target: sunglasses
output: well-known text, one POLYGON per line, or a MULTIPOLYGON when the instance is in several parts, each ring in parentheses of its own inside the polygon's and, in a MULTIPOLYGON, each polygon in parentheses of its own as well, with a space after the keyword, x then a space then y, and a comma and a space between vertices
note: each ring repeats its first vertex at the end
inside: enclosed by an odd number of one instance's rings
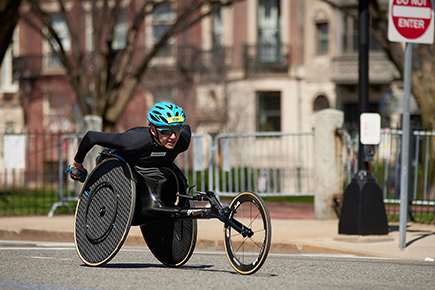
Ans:
POLYGON ((156 126, 156 129, 164 135, 169 136, 170 136, 174 133, 177 137, 183 130, 183 128, 182 127, 172 128, 157 128, 156 126))

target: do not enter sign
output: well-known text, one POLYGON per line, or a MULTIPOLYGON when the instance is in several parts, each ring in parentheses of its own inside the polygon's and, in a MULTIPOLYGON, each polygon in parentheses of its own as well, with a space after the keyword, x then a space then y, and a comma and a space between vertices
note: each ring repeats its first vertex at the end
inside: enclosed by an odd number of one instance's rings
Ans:
POLYGON ((431 0, 390 0, 390 3, 388 37, 390 41, 421 43, 433 43, 434 37, 434 14, 431 2, 431 0))

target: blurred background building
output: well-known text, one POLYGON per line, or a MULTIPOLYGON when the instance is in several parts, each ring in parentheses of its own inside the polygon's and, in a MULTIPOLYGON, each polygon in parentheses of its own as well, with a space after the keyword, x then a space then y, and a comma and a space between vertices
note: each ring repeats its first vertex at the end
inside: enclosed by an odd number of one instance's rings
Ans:
MULTIPOLYGON (((174 102, 185 108, 189 123, 195 132, 215 134, 230 132, 281 131, 285 132, 311 131, 314 124, 314 113, 325 108, 334 108, 345 112, 345 127, 350 131, 356 130, 358 93, 358 0, 334 1, 337 5, 346 5, 348 13, 320 0, 247 0, 223 7, 200 21, 186 32, 173 36, 154 59, 134 96, 114 128, 117 132, 138 125, 146 125, 145 115, 155 102, 164 101, 174 102)), ((82 117, 73 91, 61 63, 52 52, 49 43, 24 22, 20 20, 1 68, 0 105, 0 133, 16 133, 26 129, 31 130, 38 129, 53 132, 74 132, 79 128, 82 117)), ((397 72, 373 36, 370 40, 370 69, 369 110, 383 115, 383 126, 397 127, 400 121, 401 81, 397 72)), ((177 8, 181 0, 168 1, 143 19, 143 25, 138 36, 143 45, 136 48, 139 54, 147 52, 167 29, 177 20, 177 8)), ((62 43, 67 50, 72 50, 71 39, 64 19, 60 16, 57 1, 42 1, 44 10, 50 13, 53 25, 62 39, 62 43)), ((80 28, 86 51, 93 50, 91 18, 90 12, 77 14, 73 1, 63 1, 72 5, 66 6, 80 28)), ((116 24, 113 44, 118 50, 125 46, 129 16, 127 8, 116 24)), ((412 114, 418 120, 418 108, 414 107, 412 114)), ((377 26, 377 19, 371 19, 371 26, 377 26)), ((388 1, 384 0, 383 9, 387 10, 388 1)))

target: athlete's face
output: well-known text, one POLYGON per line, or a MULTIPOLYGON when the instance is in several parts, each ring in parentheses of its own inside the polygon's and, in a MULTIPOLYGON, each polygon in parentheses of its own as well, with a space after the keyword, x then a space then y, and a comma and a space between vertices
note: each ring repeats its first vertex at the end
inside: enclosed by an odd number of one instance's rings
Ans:
POLYGON ((158 127, 158 128, 153 125, 150 125, 151 131, 151 132, 161 145, 168 149, 174 149, 174 148, 177 143, 181 133, 182 129, 181 127, 174 127, 168 126, 158 127))

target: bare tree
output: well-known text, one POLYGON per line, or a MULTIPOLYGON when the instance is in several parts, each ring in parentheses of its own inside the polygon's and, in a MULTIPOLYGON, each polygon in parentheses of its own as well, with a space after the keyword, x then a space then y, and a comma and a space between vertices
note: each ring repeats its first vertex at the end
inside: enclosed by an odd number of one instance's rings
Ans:
MULTIPOLYGON (((421 115, 422 125, 424 128, 431 129, 435 126, 435 45, 419 44, 415 44, 417 53, 415 55, 413 62, 411 81, 411 87, 412 93, 419 105, 421 115)), ((402 43, 388 41, 388 10, 382 9, 381 3, 386 1, 374 0, 370 0, 369 9, 370 18, 377 20, 377 27, 369 26, 370 32, 376 39, 382 47, 391 61, 395 66, 403 79, 404 69, 404 47, 402 43)), ((348 10, 346 6, 337 5, 337 1, 329 0, 321 0, 340 10, 345 14, 352 15, 348 10)))
POLYGON ((143 26, 145 17, 170 1, 144 0, 98 0, 87 1, 75 0, 68 1, 54 0, 60 8, 60 12, 67 25, 72 44, 71 53, 66 52, 61 39, 53 26, 50 16, 42 7, 43 0, 26 0, 30 5, 30 9, 22 15, 26 22, 36 29, 49 43, 66 70, 68 76, 83 114, 97 115, 103 117, 104 131, 110 131, 120 117, 130 99, 140 83, 152 60, 167 43, 170 38, 189 29, 203 18, 221 8, 244 0, 191 0, 177 1, 176 20, 163 35, 149 50, 143 50, 142 54, 138 52, 140 38, 138 34, 143 26), (66 8, 67 3, 73 3, 75 9, 84 9, 84 2, 91 6, 90 10, 92 17, 93 39, 94 47, 92 51, 84 51, 84 38, 80 36, 83 32, 66 8), (115 27, 123 9, 127 9, 129 18, 125 47, 121 49, 114 49, 113 45, 115 34, 115 27), (122 7, 127 1, 127 6, 122 7))
POLYGON ((14 31, 16 25, 19 19, 18 9, 21 3, 21 0, 2 0, 0 3, 0 65, 7 50, 14 31))
MULTIPOLYGON (((435 44, 414 44, 413 63, 411 77, 411 93, 415 98, 419 106, 422 126, 424 130, 433 130, 435 123, 435 44)), ((395 65, 403 80, 404 70, 404 52, 405 46, 401 43, 388 41, 388 9, 385 9, 381 4, 389 1, 374 0, 370 0, 369 7, 369 13, 371 18, 377 20, 377 27, 369 26, 370 32, 376 39, 382 47, 391 61, 395 65)), ((347 15, 351 15, 345 6, 336 5, 336 1, 330 0, 321 0, 340 10, 347 15)), ((435 168, 435 146, 430 145, 430 168, 435 168)), ((433 199, 435 192, 435 185, 430 183, 429 184, 430 193, 433 199)), ((435 176, 435 171, 431 169, 429 180, 433 180, 435 176)))

